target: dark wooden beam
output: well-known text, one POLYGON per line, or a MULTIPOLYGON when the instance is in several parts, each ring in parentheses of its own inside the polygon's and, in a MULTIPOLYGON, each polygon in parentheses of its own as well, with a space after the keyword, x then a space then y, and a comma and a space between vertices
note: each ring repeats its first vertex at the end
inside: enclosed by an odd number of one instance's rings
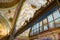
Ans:
POLYGON ((15 28, 16 24, 16 22, 20 13, 21 9, 22 6, 25 0, 20 0, 20 2, 18 4, 17 8, 16 8, 13 20, 12 24, 12 28, 10 33, 12 34, 15 28))
POLYGON ((56 2, 60 8, 60 0, 56 0, 56 2))
POLYGON ((20 12, 22 6, 25 0, 19 0, 19 2, 17 8, 16 8, 14 17, 12 23, 11 28, 12 26, 12 28, 8 37, 7 35, 1 39, 2 40, 7 40, 5 39, 9 40, 9 39, 11 36, 11 34, 12 36, 16 25, 16 22, 20 12))
POLYGON ((29 28, 33 26, 35 21, 40 18, 44 15, 50 10, 54 7, 56 6, 55 1, 54 1, 51 3, 43 9, 42 10, 40 9, 36 11, 34 17, 30 20, 31 21, 26 24, 28 25, 23 26, 18 30, 14 36, 15 37, 20 34, 22 33, 29 28))

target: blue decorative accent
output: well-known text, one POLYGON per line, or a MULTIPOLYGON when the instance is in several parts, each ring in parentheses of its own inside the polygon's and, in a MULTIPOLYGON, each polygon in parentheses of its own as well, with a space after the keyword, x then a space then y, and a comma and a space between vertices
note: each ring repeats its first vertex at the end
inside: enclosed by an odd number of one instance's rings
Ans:
POLYGON ((38 23, 49 15, 53 13, 52 12, 56 11, 59 7, 56 5, 55 7, 50 10, 44 15, 40 18, 38 20, 37 18, 37 22, 36 20, 33 24, 28 25, 28 27, 32 27, 31 26, 36 24, 37 23, 38 23))
POLYGON ((53 8, 40 18, 36 21, 36 23, 40 22, 42 20, 48 16, 48 15, 53 14, 51 13, 55 11, 60 7, 56 6, 53 8))
POLYGON ((38 23, 49 15, 53 13, 51 12, 53 12, 59 8, 56 4, 56 6, 50 10, 44 15, 40 18, 36 20, 38 21, 36 21, 32 24, 30 23, 25 29, 24 27, 24 31, 23 29, 20 33, 24 32, 26 30, 31 27, 37 23, 38 23))

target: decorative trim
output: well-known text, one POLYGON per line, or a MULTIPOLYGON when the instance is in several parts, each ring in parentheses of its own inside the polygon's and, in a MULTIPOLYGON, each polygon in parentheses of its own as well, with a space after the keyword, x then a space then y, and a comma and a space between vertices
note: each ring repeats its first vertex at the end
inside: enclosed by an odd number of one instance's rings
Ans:
POLYGON ((57 4, 60 8, 60 0, 57 0, 57 4))
POLYGON ((13 6, 19 2, 21 0, 14 0, 14 1, 6 3, 0 3, 0 8, 8 8, 13 6))

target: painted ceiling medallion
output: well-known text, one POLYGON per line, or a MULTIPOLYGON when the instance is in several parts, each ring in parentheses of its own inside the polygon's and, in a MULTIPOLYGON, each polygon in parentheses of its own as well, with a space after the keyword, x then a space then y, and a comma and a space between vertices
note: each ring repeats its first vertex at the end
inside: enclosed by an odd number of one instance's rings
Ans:
POLYGON ((0 0, 0 8, 6 8, 11 7, 18 3, 20 0, 0 0))

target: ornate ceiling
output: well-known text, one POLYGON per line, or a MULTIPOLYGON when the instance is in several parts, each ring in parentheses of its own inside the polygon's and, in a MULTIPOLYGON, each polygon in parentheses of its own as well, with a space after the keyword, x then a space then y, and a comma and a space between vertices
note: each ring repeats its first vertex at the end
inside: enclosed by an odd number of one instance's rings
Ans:
MULTIPOLYGON (((47 3, 47 0, 43 1, 43 0, 39 0, 37 1, 37 0, 26 0, 23 5, 20 11, 19 12, 20 12, 19 16, 16 22, 16 30, 17 30, 20 28, 25 24, 26 24, 25 21, 27 20, 29 22, 30 18, 33 18, 34 15, 36 11, 42 7, 44 7, 46 4, 47 3), (37 7, 35 8, 35 7, 37 7)), ((16 10, 18 5, 16 5, 20 0, 0 0, 0 8, 7 8, 2 10, 2 9, 0 9, 0 13, 4 14, 4 16, 6 16, 6 18, 11 20, 11 17, 13 19, 13 17, 15 13, 17 10, 16 10), (12 6, 14 6, 12 7, 12 6), (9 8, 9 7, 11 7, 9 8), (15 6, 14 5, 15 5, 15 6)), ((30 28, 29 30, 24 32, 24 33, 21 34, 21 35, 28 36, 30 28)), ((20 5, 20 4, 19 4, 20 5)))
POLYGON ((18 3, 20 0, 0 0, 0 8, 6 8, 11 7, 18 3))
POLYGON ((31 17, 32 19, 36 11, 45 5, 46 5, 47 1, 48 0, 42 1, 44 0, 37 0, 39 1, 35 0, 26 0, 23 5, 20 12, 19 16, 17 20, 16 26, 16 30, 17 30, 22 27, 22 26, 27 24, 26 21, 30 22, 29 21, 31 17), (33 6, 34 6, 34 7, 33 8, 33 6), (37 8, 34 8, 35 7, 37 8))
POLYGON ((10 23, 9 23, 7 19, 6 21, 5 15, 4 17, 1 13, 0 15, 0 38, 1 38, 7 35, 8 34, 9 36, 10 28, 10 23))

